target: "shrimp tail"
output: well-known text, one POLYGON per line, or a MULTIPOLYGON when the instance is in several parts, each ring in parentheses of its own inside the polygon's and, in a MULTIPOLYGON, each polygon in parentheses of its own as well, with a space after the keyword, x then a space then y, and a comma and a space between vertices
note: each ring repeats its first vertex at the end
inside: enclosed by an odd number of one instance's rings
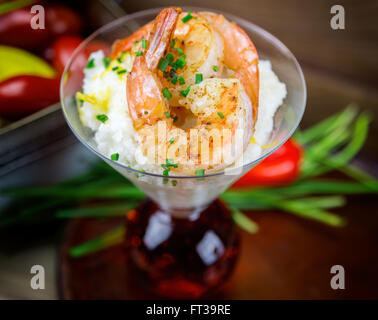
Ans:
MULTIPOLYGON (((166 32, 166 36, 167 36, 172 27, 175 28, 178 16, 182 10, 179 8, 167 8, 160 13, 154 21, 151 21, 129 36, 123 39, 121 39, 115 42, 112 47, 112 51, 110 57, 113 59, 117 58, 120 54, 120 53, 131 50, 135 41, 139 41, 143 38, 152 38, 148 35, 151 33, 152 29, 164 31, 165 28, 166 32)), ((157 48, 159 43, 159 33, 156 38, 155 44, 155 48, 157 48)), ((154 53, 152 50, 152 54, 154 53)))
POLYGON ((166 49, 170 45, 170 41, 176 25, 181 9, 177 8, 168 8, 161 11, 154 21, 151 31, 147 40, 147 50, 145 54, 136 56, 130 73, 128 73, 126 85, 126 93, 129 112, 133 121, 134 127, 138 129, 146 123, 152 125, 164 117, 168 109, 167 101, 162 94, 162 89, 160 84, 154 71, 157 69, 160 59, 164 56, 166 49))
POLYGON ((134 42, 139 41, 143 38, 147 39, 153 25, 153 21, 151 21, 135 32, 129 36, 123 39, 118 40, 114 43, 112 47, 112 51, 110 55, 110 58, 114 59, 118 57, 122 52, 125 52, 131 50, 133 46, 134 42))
POLYGON ((177 23, 180 12, 181 14, 181 9, 172 7, 162 10, 161 12, 154 21, 154 24, 150 33, 148 44, 148 48, 145 59, 146 59, 147 67, 151 70, 155 70, 157 67, 160 60, 164 54, 171 42, 172 35, 177 23))

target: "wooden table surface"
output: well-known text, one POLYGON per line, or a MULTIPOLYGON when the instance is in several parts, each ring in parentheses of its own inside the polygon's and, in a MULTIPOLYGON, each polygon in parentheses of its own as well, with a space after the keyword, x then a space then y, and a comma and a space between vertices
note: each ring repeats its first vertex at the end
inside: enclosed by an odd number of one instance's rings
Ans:
MULTIPOLYGON (((376 273, 378 269, 378 220, 376 214, 376 197, 368 196, 350 197, 348 206, 337 211, 349 220, 345 228, 333 228, 299 218, 287 213, 279 212, 251 212, 250 216, 260 225, 259 233, 252 235, 242 231, 242 241, 241 254, 232 278, 219 293, 208 298, 236 299, 378 299, 378 278, 376 273), (345 290, 333 290, 330 285, 331 276, 330 270, 333 265, 342 265, 345 270, 345 290)), ((78 259, 72 259, 67 255, 68 248, 91 238, 123 222, 122 218, 110 220, 98 220, 90 219, 74 220, 69 223, 61 250, 60 273, 61 288, 60 296, 67 299, 130 299, 155 298, 150 294, 140 289, 131 272, 121 244, 78 259)))

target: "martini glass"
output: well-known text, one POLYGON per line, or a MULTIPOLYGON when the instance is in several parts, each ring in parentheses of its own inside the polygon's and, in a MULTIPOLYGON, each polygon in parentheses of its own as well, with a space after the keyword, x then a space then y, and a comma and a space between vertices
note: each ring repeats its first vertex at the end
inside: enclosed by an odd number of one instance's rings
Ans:
MULTIPOLYGON (((64 115, 73 132, 82 143, 125 177, 130 180, 147 195, 147 199, 136 208, 127 214, 125 247, 138 283, 162 297, 179 298, 196 298, 201 297, 220 287, 232 273, 239 253, 239 234, 232 220, 229 207, 216 198, 234 182, 282 145, 293 134, 301 119, 305 108, 306 96, 306 88, 304 78, 299 64, 287 47, 271 34, 250 22, 223 12, 217 11, 236 23, 244 29, 253 41, 259 53, 260 59, 270 60, 274 71, 282 82, 286 84, 287 96, 275 115, 273 129, 266 141, 267 148, 263 148, 258 158, 231 169, 202 176, 167 176, 139 171, 112 160, 99 152, 94 137, 94 132, 81 123, 74 94, 82 89, 83 72, 77 66, 82 52, 87 50, 95 43, 101 43, 106 55, 114 41, 128 36, 156 17, 162 8, 138 12, 121 18, 101 28, 86 39, 76 50, 65 70, 62 78, 61 99, 64 115)), ((183 8, 195 11, 214 11, 200 8, 183 8)))

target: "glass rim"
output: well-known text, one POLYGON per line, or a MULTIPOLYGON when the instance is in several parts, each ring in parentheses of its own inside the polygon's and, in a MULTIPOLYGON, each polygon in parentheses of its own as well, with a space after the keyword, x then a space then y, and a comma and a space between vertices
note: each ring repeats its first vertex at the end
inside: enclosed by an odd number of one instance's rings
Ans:
POLYGON ((102 154, 84 140, 76 131, 71 124, 66 113, 65 103, 63 98, 64 82, 67 73, 70 68, 72 63, 80 51, 85 48, 87 44, 100 34, 126 22, 145 15, 156 14, 168 6, 148 9, 125 15, 99 28, 86 38, 75 50, 64 69, 61 77, 60 88, 60 98, 62 111, 66 121, 71 130, 81 143, 83 143, 86 147, 97 155, 103 160, 115 166, 137 174, 156 177, 166 179, 203 179, 216 176, 226 175, 225 169, 229 170, 227 175, 232 175, 232 171, 242 171, 247 167, 260 163, 264 159, 283 145, 293 134, 298 127, 303 117, 304 112, 306 108, 307 92, 306 84, 304 75, 299 63, 294 55, 287 47, 287 46, 272 34, 261 27, 247 20, 232 14, 226 13, 220 10, 208 8, 191 6, 182 6, 182 10, 202 11, 206 11, 218 13, 224 15, 230 20, 235 21, 239 24, 241 23, 246 25, 255 31, 276 44, 283 51, 285 51, 293 62, 299 74, 303 90, 302 110, 295 124, 286 137, 278 144, 265 154, 250 162, 237 167, 232 168, 228 167, 219 172, 197 176, 198 175, 184 176, 174 175, 170 176, 137 170, 126 165, 112 160, 102 154))

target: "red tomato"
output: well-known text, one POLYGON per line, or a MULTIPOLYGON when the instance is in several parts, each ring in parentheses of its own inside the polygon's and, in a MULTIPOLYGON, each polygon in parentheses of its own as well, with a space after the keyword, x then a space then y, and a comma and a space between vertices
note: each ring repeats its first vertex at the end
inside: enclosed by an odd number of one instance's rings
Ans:
POLYGON ((10 78, 0 83, 0 116, 11 118, 24 116, 35 112, 43 108, 59 101, 59 92, 60 78, 46 78, 30 75, 23 75, 10 78))
POLYGON ((80 34, 82 27, 82 22, 80 16, 75 12, 71 9, 65 6, 61 5, 50 6, 46 7, 46 24, 51 36, 54 37, 60 36, 66 34, 80 34))
MULTIPOLYGON (((52 47, 52 57, 53 65, 58 72, 61 73, 63 72, 65 66, 68 62, 73 53, 83 40, 81 37, 75 36, 62 36, 55 41, 52 47)), ((84 67, 87 61, 87 56, 83 55, 78 56, 76 60, 76 65, 84 67)))
POLYGON ((234 183, 233 188, 242 188, 254 186, 265 186, 281 184, 286 184, 294 182, 298 178, 300 170, 302 154, 302 148, 292 139, 290 139, 278 149, 234 183))
POLYGON ((55 37, 65 34, 79 34, 82 28, 82 23, 79 15, 66 6, 50 6, 44 5, 45 11, 45 29, 31 29, 31 19, 36 15, 31 13, 30 6, 10 12, 0 16, 0 44, 19 47, 30 50, 40 50, 51 42, 55 37))
MULTIPOLYGON (((83 40, 81 37, 75 36, 62 36, 56 40, 52 47, 52 56, 53 64, 57 71, 61 73, 63 72, 65 66, 68 62, 73 53, 83 40)), ((83 70, 87 64, 89 56, 93 51, 103 50, 106 55, 109 51, 109 47, 103 43, 99 42, 92 42, 77 56, 72 66, 71 70, 83 70)))
POLYGON ((37 49, 47 44, 50 36, 48 28, 42 29, 32 29, 30 23, 33 16, 30 11, 30 7, 13 11, 8 13, 0 16, 0 43, 5 45, 14 46, 30 50, 37 49))

